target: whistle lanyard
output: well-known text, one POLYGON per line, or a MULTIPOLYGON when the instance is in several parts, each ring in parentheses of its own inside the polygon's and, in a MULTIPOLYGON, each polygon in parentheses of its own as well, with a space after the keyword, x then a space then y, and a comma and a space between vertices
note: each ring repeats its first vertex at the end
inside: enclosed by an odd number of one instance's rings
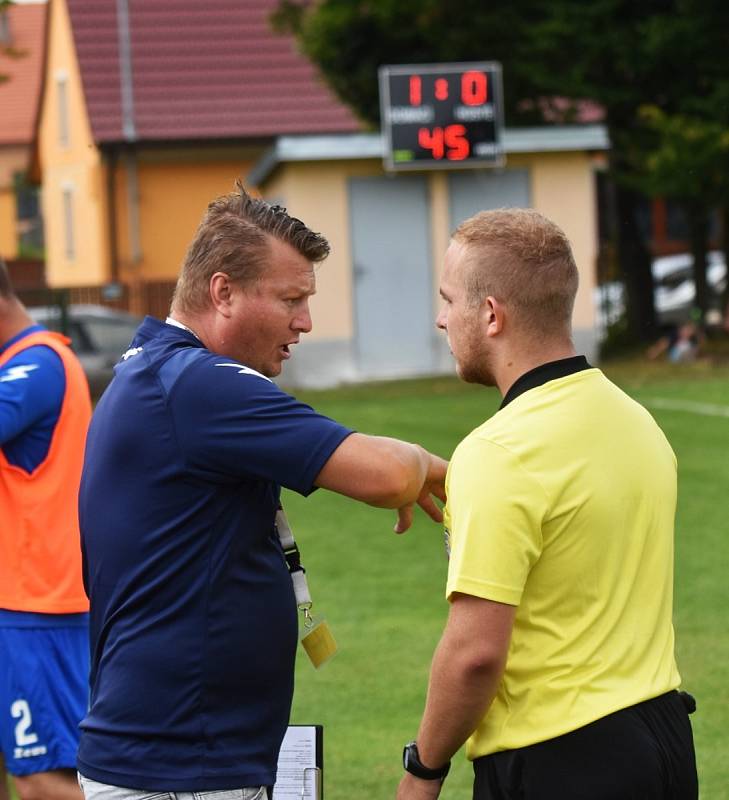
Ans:
POLYGON ((304 568, 301 563, 300 553, 285 513, 280 505, 276 513, 275 524, 278 537, 282 547, 291 577, 298 609, 304 613, 305 623, 310 622, 312 603, 304 568))
POLYGON ((322 617, 313 617, 311 613, 312 603, 304 568, 301 564, 300 552, 283 509, 279 506, 276 515, 275 526, 286 560, 291 577, 298 609, 304 614, 303 626, 300 630, 300 641, 314 668, 319 670, 338 650, 336 642, 326 620, 322 617))

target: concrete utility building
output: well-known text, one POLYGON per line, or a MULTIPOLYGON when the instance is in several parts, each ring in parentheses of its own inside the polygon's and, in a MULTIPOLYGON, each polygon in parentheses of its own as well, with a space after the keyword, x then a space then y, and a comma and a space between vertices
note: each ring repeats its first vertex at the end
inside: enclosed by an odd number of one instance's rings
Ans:
POLYGON ((290 38, 272 33, 268 20, 276 0, 252 0, 232 4, 223 0, 50 0, 45 76, 37 134, 36 169, 42 180, 49 285, 73 287, 121 287, 132 311, 162 313, 186 247, 209 200, 232 189, 237 177, 329 237, 333 253, 318 273, 318 292, 312 303, 314 327, 286 368, 285 381, 299 385, 323 385, 345 380, 434 373, 453 369, 444 343, 432 325, 438 303, 438 276, 449 233, 461 220, 480 209, 511 205, 536 207, 562 226, 573 242, 582 277, 575 318, 578 348, 593 357, 596 343, 592 298, 598 242, 594 169, 608 143, 602 126, 547 127, 505 130, 506 165, 498 169, 449 170, 387 175, 382 165, 382 138, 364 127, 330 92, 290 38), (149 286, 156 287, 157 307, 151 307, 149 286))

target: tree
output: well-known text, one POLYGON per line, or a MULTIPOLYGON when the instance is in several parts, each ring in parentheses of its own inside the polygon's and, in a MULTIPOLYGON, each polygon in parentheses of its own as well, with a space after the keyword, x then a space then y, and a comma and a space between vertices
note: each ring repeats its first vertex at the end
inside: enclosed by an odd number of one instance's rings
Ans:
POLYGON ((647 101, 666 114, 680 112, 690 86, 693 94, 706 88, 707 76, 727 75, 729 50, 724 43, 709 55, 698 31, 705 31, 713 43, 726 33, 724 2, 713 0, 585 0, 513 0, 508 4, 487 4, 479 0, 324 0, 312 3, 281 0, 273 20, 279 28, 294 33, 304 53, 317 65, 338 95, 372 125, 378 124, 377 66, 388 63, 488 60, 500 60, 504 66, 506 119, 511 125, 572 120, 578 103, 588 98, 602 106, 611 143, 610 172, 616 186, 617 251, 627 290, 629 327, 635 338, 648 339, 654 335, 655 321, 650 256, 639 232, 637 218, 639 194, 631 178, 637 162, 644 163, 657 138, 640 113, 647 101))
POLYGON ((364 121, 374 126, 379 123, 377 66, 386 64, 481 60, 496 60, 509 65, 508 79, 505 83, 505 105, 508 113, 524 122, 541 120, 541 111, 519 103, 531 95, 533 67, 539 66, 533 61, 526 36, 530 25, 543 18, 545 4, 536 0, 515 0, 496 9, 487 7, 481 0, 354 0, 321 0, 315 3, 280 0, 272 19, 276 29, 295 33, 302 50, 321 70, 325 78, 342 100, 356 111, 364 121))
MULTIPOLYGON (((675 102, 672 109, 666 110, 649 103, 640 112, 652 137, 649 151, 636 159, 635 168, 636 181, 646 192, 674 198, 684 209, 689 227, 697 307, 702 316, 706 313, 708 300, 707 269, 707 238, 710 214, 717 208, 722 209, 725 259, 729 265, 729 54, 726 47, 726 32, 729 28, 729 5, 715 0, 681 0, 679 14, 674 15, 652 33, 658 47, 673 57, 672 83, 675 102)), ((724 306, 729 300, 729 282, 724 299, 724 306)))
POLYGON ((702 318, 708 309, 707 258, 707 245, 710 213, 716 208, 729 206, 729 127, 719 122, 705 120, 680 114, 668 115, 652 105, 643 108, 643 116, 656 138, 655 144, 643 163, 637 165, 635 181, 648 193, 677 199, 684 208, 688 224, 696 291, 695 304, 702 318))

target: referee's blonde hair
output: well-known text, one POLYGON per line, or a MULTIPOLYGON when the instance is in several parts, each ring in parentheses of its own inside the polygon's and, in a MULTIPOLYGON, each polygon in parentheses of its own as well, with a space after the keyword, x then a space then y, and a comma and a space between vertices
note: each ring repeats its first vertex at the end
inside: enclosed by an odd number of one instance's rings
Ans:
POLYGON ((578 286, 578 272, 569 241, 563 231, 553 222, 532 208, 503 208, 483 211, 464 221, 453 234, 453 240, 467 247, 466 293, 469 305, 478 306, 490 295, 512 310, 524 333, 545 336, 569 335, 574 302, 578 286))

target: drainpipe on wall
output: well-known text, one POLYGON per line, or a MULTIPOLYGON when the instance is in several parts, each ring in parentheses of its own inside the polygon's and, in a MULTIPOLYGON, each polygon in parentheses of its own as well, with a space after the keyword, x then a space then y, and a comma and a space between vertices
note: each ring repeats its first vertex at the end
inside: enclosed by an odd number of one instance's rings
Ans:
POLYGON ((128 238, 131 272, 131 285, 130 310, 139 312, 143 310, 139 289, 140 279, 137 269, 142 259, 139 210, 138 170, 135 146, 137 139, 134 110, 132 55, 128 0, 116 0, 119 56, 123 138, 126 144, 123 157, 126 175, 126 189, 128 228, 128 238))
POLYGON ((140 235, 139 212, 138 171, 136 152, 132 146, 126 150, 124 157, 126 173, 127 199, 127 208, 129 231, 129 245, 132 265, 135 271, 142 259, 140 235))
POLYGON ((119 259, 118 236, 116 190, 117 150, 112 148, 108 153, 107 164, 107 206, 109 245, 110 268, 110 281, 114 284, 119 283, 119 259))

